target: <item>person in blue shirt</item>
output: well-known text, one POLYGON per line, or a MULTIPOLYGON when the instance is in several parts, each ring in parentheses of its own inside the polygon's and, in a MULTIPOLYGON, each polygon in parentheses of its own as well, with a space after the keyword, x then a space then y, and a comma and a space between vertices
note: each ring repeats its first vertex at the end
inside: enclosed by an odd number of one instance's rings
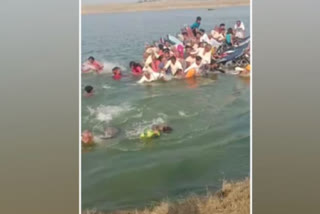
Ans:
POLYGON ((199 15, 196 19, 195 23, 193 23, 190 27, 192 30, 195 36, 196 36, 196 30, 200 27, 201 21, 202 20, 200 16, 199 15))
POLYGON ((233 44, 233 29, 231 28, 229 28, 226 35, 226 43, 228 46, 232 46, 233 44))

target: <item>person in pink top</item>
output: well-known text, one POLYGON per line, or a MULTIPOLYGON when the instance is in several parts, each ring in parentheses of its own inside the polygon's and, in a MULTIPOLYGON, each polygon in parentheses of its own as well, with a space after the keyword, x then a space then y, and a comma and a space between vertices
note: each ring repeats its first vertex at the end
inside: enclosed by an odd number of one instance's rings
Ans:
POLYGON ((133 75, 137 76, 141 76, 143 74, 142 67, 141 65, 133 61, 131 61, 129 65, 131 69, 133 75))
POLYGON ((95 58, 91 56, 87 59, 89 60, 82 66, 82 72, 87 73, 91 71, 94 71, 98 73, 101 73, 104 67, 101 63, 96 60, 95 59, 95 58))
POLYGON ((161 62, 159 59, 159 57, 157 58, 155 54, 151 56, 153 57, 152 58, 151 67, 154 72, 158 72, 160 71, 159 66, 161 62))
POLYGON ((112 69, 113 75, 113 79, 116 80, 120 80, 123 76, 120 68, 119 67, 115 67, 112 69))

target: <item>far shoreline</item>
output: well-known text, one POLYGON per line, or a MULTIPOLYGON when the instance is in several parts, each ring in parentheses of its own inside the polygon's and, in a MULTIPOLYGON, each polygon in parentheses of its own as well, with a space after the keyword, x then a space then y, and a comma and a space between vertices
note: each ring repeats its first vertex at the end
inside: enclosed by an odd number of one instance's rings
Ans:
POLYGON ((250 0, 220 0, 198 1, 187 1, 179 0, 175 2, 157 2, 135 3, 120 3, 112 4, 90 5, 83 5, 81 11, 81 15, 107 14, 122 13, 142 12, 153 11, 168 11, 173 10, 208 9, 212 9, 214 13, 215 9, 231 7, 250 6, 250 0))

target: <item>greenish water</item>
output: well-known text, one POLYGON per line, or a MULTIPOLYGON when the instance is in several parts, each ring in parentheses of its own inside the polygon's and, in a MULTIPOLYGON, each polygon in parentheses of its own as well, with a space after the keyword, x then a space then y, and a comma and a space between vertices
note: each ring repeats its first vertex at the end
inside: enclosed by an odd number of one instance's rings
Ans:
POLYGON ((103 74, 82 74, 82 88, 89 83, 95 88, 95 96, 88 98, 82 98, 82 130, 89 129, 98 135, 105 125, 119 128, 120 132, 117 138, 100 143, 93 151, 82 154, 82 209, 114 210, 143 207, 166 198, 175 199, 183 197, 191 193, 203 194, 209 189, 215 190, 220 188, 223 179, 240 179, 250 175, 250 85, 236 76, 220 74, 209 78, 200 78, 193 82, 181 81, 173 81, 165 83, 155 83, 150 86, 136 85, 137 79, 129 75, 120 81, 114 81, 111 77, 111 68, 118 64, 128 72, 128 63, 132 60, 141 60, 145 42, 154 40, 169 33, 174 34, 185 24, 191 24, 196 16, 201 15, 203 19, 202 28, 209 29, 222 22, 231 27, 237 19, 242 19, 249 32, 250 7, 220 9, 215 11, 195 10, 91 15, 82 17, 82 57, 84 61, 91 54, 104 63, 106 68, 103 74), (175 130, 171 133, 147 143, 140 142, 139 134, 146 128, 153 124, 166 122, 175 130))

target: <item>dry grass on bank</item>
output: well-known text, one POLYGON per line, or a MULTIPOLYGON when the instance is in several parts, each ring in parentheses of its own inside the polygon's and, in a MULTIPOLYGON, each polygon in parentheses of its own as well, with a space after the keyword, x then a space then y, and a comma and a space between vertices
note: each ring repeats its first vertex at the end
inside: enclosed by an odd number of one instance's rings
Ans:
POLYGON ((156 206, 152 208, 147 208, 144 210, 123 211, 119 211, 108 213, 96 211, 85 211, 81 214, 250 214, 250 179, 245 179, 244 181, 236 182, 224 182, 221 190, 213 194, 210 193, 206 196, 193 196, 186 199, 182 201, 173 203, 169 202, 163 202, 156 206))

